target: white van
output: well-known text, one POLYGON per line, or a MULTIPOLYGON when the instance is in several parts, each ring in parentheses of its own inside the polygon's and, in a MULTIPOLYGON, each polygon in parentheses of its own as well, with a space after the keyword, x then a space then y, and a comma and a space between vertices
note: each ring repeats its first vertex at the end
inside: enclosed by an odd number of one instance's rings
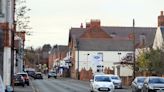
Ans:
POLYGON ((3 83, 1 75, 0 76, 0 92, 5 92, 5 90, 4 83, 3 83))

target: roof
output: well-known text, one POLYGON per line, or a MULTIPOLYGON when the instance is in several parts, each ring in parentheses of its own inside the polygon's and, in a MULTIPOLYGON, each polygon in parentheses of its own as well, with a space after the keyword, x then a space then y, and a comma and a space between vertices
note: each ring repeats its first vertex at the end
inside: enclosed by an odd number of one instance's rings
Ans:
POLYGON ((80 39, 79 42, 79 50, 88 51, 129 51, 133 50, 133 44, 132 40, 120 40, 104 39, 80 39), (121 47, 120 45, 121 43, 121 47))
POLYGON ((58 51, 62 52, 63 51, 68 50, 68 46, 64 45, 56 45, 52 48, 51 53, 52 54, 59 52, 58 51))
POLYGON ((129 36, 133 34, 133 30, 135 34, 135 45, 142 45, 138 43, 142 42, 141 41, 142 35, 144 35, 145 36, 144 41, 144 47, 149 47, 153 45, 154 37, 155 37, 155 33, 157 28, 155 27, 123 27, 122 27, 104 26, 100 28, 103 29, 101 30, 107 33, 107 34, 111 36, 112 34, 116 35, 111 39, 103 39, 89 38, 91 39, 80 38, 80 37, 86 30, 86 28, 71 28, 70 30, 69 41, 71 37, 74 40, 78 39, 79 41, 79 50, 90 51, 107 51, 111 50, 114 51, 118 50, 122 51, 133 50, 133 41, 128 38, 129 36), (115 39, 116 38, 118 39, 115 39))

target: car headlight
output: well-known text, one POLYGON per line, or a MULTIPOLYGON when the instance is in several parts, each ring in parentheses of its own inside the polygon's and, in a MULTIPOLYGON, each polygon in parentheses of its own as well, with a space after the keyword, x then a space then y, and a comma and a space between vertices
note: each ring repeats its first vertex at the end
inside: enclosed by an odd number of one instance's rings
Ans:
POLYGON ((143 87, 140 85, 138 85, 138 88, 141 89, 143 87))

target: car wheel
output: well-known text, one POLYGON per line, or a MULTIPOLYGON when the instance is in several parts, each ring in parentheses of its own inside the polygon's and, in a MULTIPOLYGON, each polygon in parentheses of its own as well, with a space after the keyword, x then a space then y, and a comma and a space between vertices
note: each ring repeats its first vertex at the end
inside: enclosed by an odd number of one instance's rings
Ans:
POLYGON ((29 83, 27 83, 27 86, 29 86, 29 83))
POLYGON ((26 86, 24 85, 26 84, 22 84, 22 87, 26 86))

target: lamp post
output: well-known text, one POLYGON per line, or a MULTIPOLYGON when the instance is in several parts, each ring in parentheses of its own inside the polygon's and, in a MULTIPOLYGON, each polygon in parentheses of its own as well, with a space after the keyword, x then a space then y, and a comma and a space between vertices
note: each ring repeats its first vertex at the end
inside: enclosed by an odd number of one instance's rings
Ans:
POLYGON ((120 62, 120 58, 121 52, 118 52, 119 60, 120 62))
POLYGON ((87 57, 87 70, 89 70, 88 63, 88 57, 90 54, 88 52, 87 57))

